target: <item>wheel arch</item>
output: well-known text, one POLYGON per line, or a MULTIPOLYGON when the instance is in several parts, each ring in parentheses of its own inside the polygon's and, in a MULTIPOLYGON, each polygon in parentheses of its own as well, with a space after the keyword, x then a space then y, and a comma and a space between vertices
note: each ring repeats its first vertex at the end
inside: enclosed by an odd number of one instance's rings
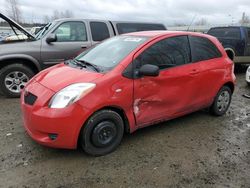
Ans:
POLYGON ((119 114, 121 117, 123 121, 124 125, 124 132, 129 133, 130 133, 130 124, 127 116, 125 112, 121 107, 112 105, 110 106, 105 106, 101 108, 100 108, 89 115, 89 116, 83 124, 78 133, 77 143, 77 147, 79 146, 80 140, 80 136, 81 132, 83 129, 85 124, 89 119, 92 115, 99 111, 104 110, 111 110, 119 114))
POLYGON ((38 61, 34 58, 30 56, 21 54, 22 55, 20 55, 16 54, 18 55, 13 55, 1 56, 0 59, 0 69, 8 65, 13 64, 19 64, 19 63, 24 65, 30 68, 31 68, 32 71, 34 71, 34 73, 38 73, 41 69, 41 67, 38 61))
POLYGON ((225 50, 229 58, 233 61, 235 57, 235 52, 232 48, 228 47, 226 47, 225 50))
POLYGON ((231 89, 232 93, 234 92, 235 88, 234 84, 232 83, 234 82, 228 81, 230 82, 226 82, 223 86, 227 86, 231 89))

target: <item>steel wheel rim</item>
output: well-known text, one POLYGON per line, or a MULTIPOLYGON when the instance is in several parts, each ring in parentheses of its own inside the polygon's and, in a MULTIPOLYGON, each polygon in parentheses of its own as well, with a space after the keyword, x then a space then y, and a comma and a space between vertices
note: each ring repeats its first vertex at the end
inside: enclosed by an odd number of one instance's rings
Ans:
POLYGON ((29 80, 29 78, 25 73, 18 71, 12 71, 14 72, 10 72, 5 78, 4 83, 6 88, 10 91, 14 93, 20 93, 21 91, 25 86, 29 80))
POLYGON ((224 91, 219 95, 217 103, 217 107, 220 112, 226 111, 227 107, 228 108, 230 101, 230 95, 228 91, 224 91))
POLYGON ((92 143, 97 147, 106 147, 112 144, 115 139, 117 136, 117 131, 116 127, 114 123, 110 121, 104 121, 98 124, 97 124, 93 130, 91 138, 92 139, 92 143))

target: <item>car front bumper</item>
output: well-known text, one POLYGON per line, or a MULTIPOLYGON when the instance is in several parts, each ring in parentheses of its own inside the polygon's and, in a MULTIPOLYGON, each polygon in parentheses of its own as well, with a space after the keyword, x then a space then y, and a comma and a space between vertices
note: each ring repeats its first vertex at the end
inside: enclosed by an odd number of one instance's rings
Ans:
POLYGON ((33 82, 27 86, 21 95, 21 107, 24 127, 31 138, 40 144, 51 147, 58 148, 73 149, 77 147, 78 138, 81 128, 89 115, 90 111, 75 103, 65 108, 61 109, 53 109, 48 107, 48 103, 51 98, 55 93, 49 89, 36 82, 33 82), (37 98, 33 105, 27 104, 27 99, 25 100, 28 94, 26 93, 32 93, 32 95, 37 96, 37 98))

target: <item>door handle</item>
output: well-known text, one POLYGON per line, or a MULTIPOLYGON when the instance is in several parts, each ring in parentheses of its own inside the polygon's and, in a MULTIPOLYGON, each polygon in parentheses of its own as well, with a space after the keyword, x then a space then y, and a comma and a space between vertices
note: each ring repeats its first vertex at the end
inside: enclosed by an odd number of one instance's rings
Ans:
POLYGON ((82 50, 83 49, 86 49, 88 47, 84 45, 81 45, 82 50))

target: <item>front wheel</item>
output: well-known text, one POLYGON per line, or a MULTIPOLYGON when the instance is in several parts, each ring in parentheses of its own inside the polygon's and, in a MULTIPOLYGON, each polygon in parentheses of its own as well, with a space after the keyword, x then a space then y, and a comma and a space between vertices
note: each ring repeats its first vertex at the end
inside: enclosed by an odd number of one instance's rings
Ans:
POLYGON ((211 115, 212 114, 217 116, 221 116, 224 115, 227 111, 230 105, 232 96, 232 92, 230 88, 227 86, 223 86, 219 91, 216 96, 212 105, 210 108, 211 115))
POLYGON ((123 136, 124 130, 124 125, 123 120, 119 114, 118 113, 111 110, 101 110, 92 115, 84 126, 83 129, 80 134, 80 143, 82 147, 85 152, 91 155, 97 156, 101 156, 109 153, 113 151, 117 148, 121 141, 123 136))
POLYGON ((29 80, 30 78, 34 76, 34 72, 31 69, 24 65, 20 64, 11 64, 4 67, 0 70, 0 89, 5 96, 8 97, 19 97, 22 89, 23 89, 29 80))

